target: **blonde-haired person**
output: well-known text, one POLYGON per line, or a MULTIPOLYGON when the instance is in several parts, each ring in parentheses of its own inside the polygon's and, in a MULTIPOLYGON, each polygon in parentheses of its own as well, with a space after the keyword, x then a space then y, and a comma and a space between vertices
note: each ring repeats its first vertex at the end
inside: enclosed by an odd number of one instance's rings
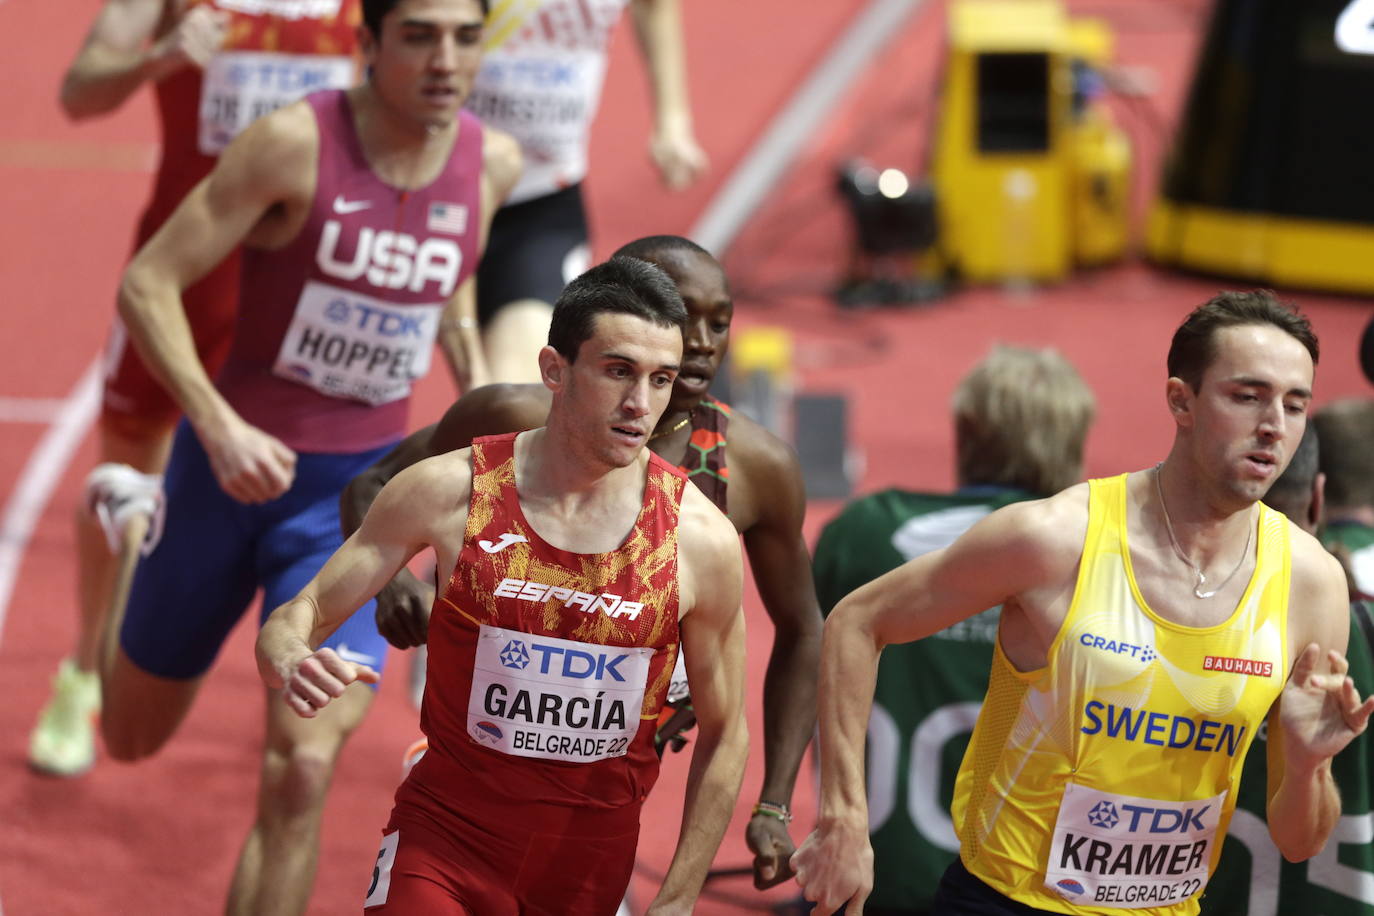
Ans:
POLYGON ((960 485, 1003 485, 1042 495, 1052 495, 1081 479, 1083 444, 1096 409, 1093 394, 1074 367, 1053 348, 1035 349, 998 345, 964 377, 955 392, 952 404, 956 428, 956 451, 960 485))
MULTIPOLYGON (((826 613, 845 595, 915 557, 949 544, 977 520, 1012 502, 1051 495, 1081 479, 1085 438, 1096 413, 1094 395, 1073 366, 1054 349, 995 346, 961 381, 952 399, 959 488, 950 495, 892 489, 857 499, 824 529, 813 558, 817 594, 826 613)), ((875 858, 874 890, 865 912, 876 916, 927 911, 942 874, 956 856, 957 844, 945 803, 985 691, 1001 606, 914 643, 887 647, 880 664, 868 736, 870 836, 875 858)))
POLYGON ((1321 469, 1326 478, 1326 517, 1321 536, 1325 545, 1343 561, 1349 577, 1352 596, 1365 600, 1374 599, 1374 399, 1345 399, 1326 406, 1315 414, 1313 420, 1321 452, 1321 469))

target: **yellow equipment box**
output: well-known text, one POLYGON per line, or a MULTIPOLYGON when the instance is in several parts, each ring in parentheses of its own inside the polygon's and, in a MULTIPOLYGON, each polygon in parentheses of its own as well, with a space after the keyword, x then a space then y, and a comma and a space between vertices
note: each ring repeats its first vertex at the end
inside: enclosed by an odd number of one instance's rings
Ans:
POLYGON ((1119 258, 1126 249, 1131 157, 1129 143, 1099 99, 1100 69, 1110 61, 1113 37, 1104 24, 1093 20, 1069 20, 1060 0, 954 0, 949 7, 949 51, 931 167, 940 224, 939 259, 944 269, 972 282, 1018 280, 1048 282, 1062 279, 1072 267, 1100 264, 1119 258))

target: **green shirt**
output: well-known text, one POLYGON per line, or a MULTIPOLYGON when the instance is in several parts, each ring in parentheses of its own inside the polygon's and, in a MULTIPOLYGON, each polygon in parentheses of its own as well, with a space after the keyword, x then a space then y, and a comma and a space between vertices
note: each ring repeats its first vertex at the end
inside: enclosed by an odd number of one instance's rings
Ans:
MULTIPOLYGON (((1374 816, 1371 812, 1371 738, 1367 730, 1332 760, 1332 772, 1342 799, 1342 815, 1322 852, 1304 863, 1288 863, 1271 841, 1264 818, 1267 794, 1266 729, 1261 729, 1245 761, 1235 812, 1216 869, 1201 900, 1201 913, 1210 916, 1364 916, 1374 913, 1374 816)), ((1348 651, 1349 673, 1363 697, 1374 691, 1374 621, 1366 604, 1352 604, 1348 651)))
POLYGON ((1374 528, 1355 521, 1341 521, 1328 524, 1322 533, 1323 543, 1329 548, 1342 547, 1348 555, 1348 562, 1357 587, 1366 596, 1374 596, 1374 528))
MULTIPOLYGON (((928 908, 943 872, 957 855, 958 843, 949 812, 955 778, 984 697, 1000 612, 997 606, 918 642, 885 647, 880 662, 866 748, 867 795, 874 860, 874 887, 867 904, 872 907, 919 910, 928 908)), ((1031 497, 1023 492, 987 487, 966 489, 952 496, 888 490, 856 500, 823 530, 812 559, 820 607, 827 614, 845 595, 913 558, 948 545, 978 520, 1004 505, 1031 497)))

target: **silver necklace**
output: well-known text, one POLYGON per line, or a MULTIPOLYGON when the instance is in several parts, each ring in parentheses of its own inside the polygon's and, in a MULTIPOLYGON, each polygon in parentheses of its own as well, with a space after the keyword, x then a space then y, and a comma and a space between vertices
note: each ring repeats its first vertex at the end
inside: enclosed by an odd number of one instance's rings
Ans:
POLYGON ((1217 587, 1210 591, 1203 592, 1202 588, 1207 581, 1202 569, 1195 565, 1184 553, 1176 538, 1164 498, 1160 476, 1161 462, 1154 467, 1154 476, 1169 539, 1177 555, 1197 576, 1197 582, 1193 590, 1194 595, 1200 599, 1207 599, 1214 596, 1225 587, 1239 570, 1247 557, 1253 533, 1254 524, 1247 524, 1247 540, 1239 560, 1236 565, 1217 587))

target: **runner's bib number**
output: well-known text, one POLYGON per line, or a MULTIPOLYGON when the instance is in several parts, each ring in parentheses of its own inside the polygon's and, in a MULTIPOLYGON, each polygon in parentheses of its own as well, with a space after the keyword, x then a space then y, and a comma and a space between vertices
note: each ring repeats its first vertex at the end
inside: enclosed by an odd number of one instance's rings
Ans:
POLYGON ((1109 793, 1068 783, 1061 802, 1046 870, 1045 887, 1079 906, 1132 909, 1174 904, 1195 896, 1206 884, 1225 794, 1184 802, 1159 800, 1109 793))
POLYGON ((294 55, 269 52, 230 51, 215 55, 204 70, 199 113, 198 147, 204 155, 218 155, 236 135, 257 118, 318 90, 351 87, 356 81, 356 65, 348 56, 294 55))
POLYGON ((653 649, 645 647, 619 647, 585 643, 481 625, 477 645, 468 713, 468 734, 479 743, 510 755, 562 761, 587 762, 624 756, 638 730, 653 649))
POLYGON ((674 668, 670 681, 665 702, 674 703, 686 698, 690 695, 690 687, 688 682, 683 653, 680 646, 674 668))
POLYGON ((427 373, 443 303, 399 306, 313 280, 305 285, 272 370, 276 375, 311 388, 327 396, 364 402, 375 406, 404 398, 410 393, 412 381, 427 373))

